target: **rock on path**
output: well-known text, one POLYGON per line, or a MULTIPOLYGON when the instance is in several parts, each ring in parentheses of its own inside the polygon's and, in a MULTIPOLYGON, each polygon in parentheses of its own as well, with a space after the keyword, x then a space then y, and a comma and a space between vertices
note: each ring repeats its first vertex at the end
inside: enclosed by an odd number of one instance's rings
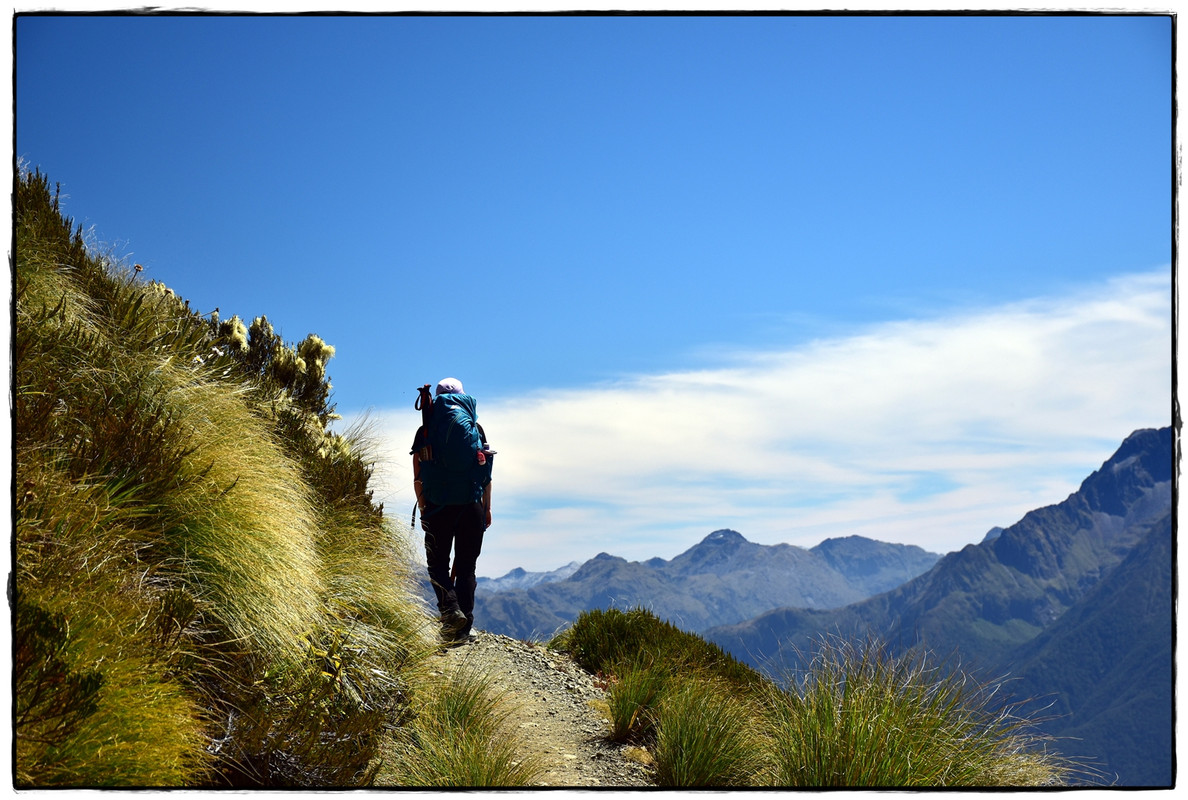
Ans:
POLYGON ((477 631, 468 644, 447 650, 443 656, 446 671, 467 664, 492 677, 494 687, 504 692, 511 708, 511 724, 519 729, 522 739, 544 767, 538 785, 554 787, 652 787, 648 768, 626 756, 631 749, 608 740, 609 722, 594 705, 605 700, 605 692, 596 685, 592 677, 566 657, 541 646, 523 642, 504 636, 477 631))

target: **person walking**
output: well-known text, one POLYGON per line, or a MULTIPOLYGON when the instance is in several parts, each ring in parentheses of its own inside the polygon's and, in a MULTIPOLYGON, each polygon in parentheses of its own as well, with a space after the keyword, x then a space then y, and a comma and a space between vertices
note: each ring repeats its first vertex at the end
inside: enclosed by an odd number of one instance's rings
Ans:
POLYGON ((414 488, 424 534, 428 574, 436 596, 444 644, 453 645, 467 643, 473 626, 477 561, 481 552, 485 531, 491 524, 491 480, 494 451, 489 449, 485 433, 477 421, 476 400, 465 393, 461 382, 453 377, 439 381, 431 398, 428 385, 421 387, 417 406, 422 412, 422 424, 415 436, 412 448, 414 488))

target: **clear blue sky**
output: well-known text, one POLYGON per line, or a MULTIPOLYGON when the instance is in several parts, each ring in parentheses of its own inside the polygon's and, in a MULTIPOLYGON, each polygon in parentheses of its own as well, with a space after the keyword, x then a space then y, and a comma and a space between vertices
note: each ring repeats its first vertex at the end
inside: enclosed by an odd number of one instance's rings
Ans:
POLYGON ((202 311, 269 317, 290 342, 315 331, 338 349, 329 369, 340 413, 369 409, 392 453, 392 504, 404 518, 407 445, 415 428, 414 387, 452 374, 465 381, 498 448, 496 515, 479 573, 550 568, 606 550, 630 558, 671 557, 717 527, 734 527, 752 540, 806 544, 849 532, 952 550, 1036 506, 1059 501, 1134 428, 1169 425, 1173 159, 1171 25, 1168 17, 119 17, 19 17, 16 27, 16 155, 63 185, 65 211, 93 231, 94 240, 168 285, 202 311))

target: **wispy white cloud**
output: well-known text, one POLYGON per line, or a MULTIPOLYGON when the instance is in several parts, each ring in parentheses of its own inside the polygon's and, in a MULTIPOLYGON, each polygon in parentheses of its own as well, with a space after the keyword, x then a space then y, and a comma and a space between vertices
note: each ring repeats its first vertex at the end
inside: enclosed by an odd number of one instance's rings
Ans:
MULTIPOLYGON (((588 388, 539 391, 528 397, 479 402, 480 416, 497 450, 495 519, 480 563, 483 574, 499 574, 515 566, 543 570, 605 551, 633 559, 676 555, 717 527, 733 527, 755 542, 812 545, 826 537, 855 534, 947 552, 979 539, 993 525, 1009 525, 1030 509, 1060 501, 1135 428, 1163 426, 1170 421, 1171 301, 1169 270, 1124 276, 1068 295, 929 319, 890 323, 784 350, 735 354, 726 367, 633 377, 588 388)), ((372 413, 391 460, 384 471, 390 506, 412 505, 407 450, 418 420, 412 409, 372 413)))

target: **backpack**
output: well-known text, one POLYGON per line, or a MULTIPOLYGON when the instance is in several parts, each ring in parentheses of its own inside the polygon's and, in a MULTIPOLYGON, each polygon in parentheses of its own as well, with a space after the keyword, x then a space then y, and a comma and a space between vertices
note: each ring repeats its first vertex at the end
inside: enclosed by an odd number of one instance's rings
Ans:
POLYGON ((473 397, 463 394, 443 394, 430 398, 429 386, 421 387, 416 406, 422 411, 423 428, 419 435, 419 476, 422 483, 422 495, 426 502, 436 506, 453 505, 481 502, 484 488, 491 479, 493 452, 487 449, 485 437, 477 421, 476 402, 473 397))

